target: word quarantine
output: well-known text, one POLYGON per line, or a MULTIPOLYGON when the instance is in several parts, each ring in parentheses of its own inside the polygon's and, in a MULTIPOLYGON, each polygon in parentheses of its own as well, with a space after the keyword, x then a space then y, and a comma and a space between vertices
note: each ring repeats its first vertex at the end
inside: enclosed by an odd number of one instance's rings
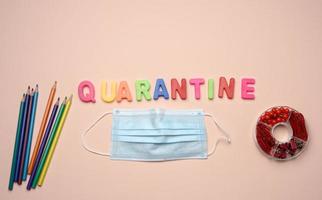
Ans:
MULTIPOLYGON (((192 78, 188 80, 184 78, 180 80, 173 78, 170 82, 170 87, 168 87, 163 79, 156 79, 154 86, 154 90, 151 89, 151 82, 148 80, 136 80, 134 84, 135 88, 135 99, 141 102, 144 98, 146 101, 157 100, 160 98, 176 100, 178 98, 185 100, 188 98, 187 93, 187 88, 192 87, 194 91, 194 97, 197 101, 202 98, 201 89, 203 87, 207 87, 207 98, 211 100, 215 99, 216 91, 218 98, 222 98, 233 99, 235 91, 235 78, 230 78, 228 82, 225 77, 220 77, 217 85, 214 79, 210 79, 206 80, 202 78, 192 78), (217 86, 217 90, 215 90, 215 86, 217 86)), ((127 81, 121 81, 118 83, 115 81, 101 81, 100 96, 103 102, 109 103, 126 101, 131 102, 133 101, 132 92, 127 81)), ((96 103, 95 86, 90 80, 83 80, 78 87, 78 95, 81 101, 87 103, 96 103)), ((240 91, 240 98, 244 100, 255 100, 255 78, 243 78, 239 80, 241 84, 240 91)))

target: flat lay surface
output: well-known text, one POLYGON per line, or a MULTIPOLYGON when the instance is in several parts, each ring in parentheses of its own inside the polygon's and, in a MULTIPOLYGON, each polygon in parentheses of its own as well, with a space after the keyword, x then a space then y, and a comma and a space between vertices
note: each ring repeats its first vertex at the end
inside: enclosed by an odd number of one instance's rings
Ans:
MULTIPOLYGON (((0 130, 0 199, 113 199, 117 200, 134 199, 187 199, 201 199, 205 200, 222 199, 274 199, 278 200, 321 199, 322 138, 321 118, 322 112, 321 76, 322 72, 322 1, 204 1, 167 0, 145 1, 68 1, 0 1, 0 88, 2 92, 0 130), (111 160, 85 151, 81 145, 81 134, 102 114, 115 108, 128 108, 201 109, 213 115, 216 120, 231 137, 231 144, 220 143, 212 156, 207 159, 185 160, 162 162, 140 162, 111 160), (33 140, 34 146, 51 86, 56 80, 57 84, 56 98, 74 94, 73 103, 59 140, 43 186, 31 191, 26 190, 26 181, 19 187, 16 183, 12 192, 7 189, 10 172, 21 94, 26 91, 28 84, 32 87, 39 83, 39 97, 33 140), (280 162, 268 159, 256 146, 253 138, 258 117, 267 109, 274 106, 289 106, 304 114, 310 141, 302 154, 294 160, 280 162), (163 78, 169 89, 172 78, 189 80, 195 78, 214 79, 215 99, 209 100, 207 96, 207 84, 202 85, 200 100, 195 99, 193 87, 188 83, 187 99, 166 100, 161 97, 157 100, 127 101, 107 103, 100 99, 101 81, 127 81, 135 100, 135 81, 145 79, 151 81, 152 92, 157 78, 163 78), (84 80, 89 80, 95 85, 96 103, 85 103, 80 101, 77 94, 78 84, 84 80), (218 85, 221 75, 228 80, 232 77, 236 79, 234 99, 218 98, 218 85), (254 100, 241 99, 241 78, 252 78, 256 79, 254 100)), ((86 137, 88 144, 100 151, 109 152, 112 117, 106 116, 86 137)), ((210 119, 205 117, 209 150, 221 135, 210 119)))

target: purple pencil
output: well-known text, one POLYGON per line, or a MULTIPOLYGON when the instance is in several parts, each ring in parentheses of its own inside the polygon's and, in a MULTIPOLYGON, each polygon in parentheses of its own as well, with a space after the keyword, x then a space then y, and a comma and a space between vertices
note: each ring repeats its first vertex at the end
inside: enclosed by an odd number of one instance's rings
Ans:
POLYGON ((30 190, 36 174, 43 152, 45 148, 46 143, 51 131, 52 126, 57 112, 59 104, 59 97, 53 108, 50 118, 48 122, 44 136, 41 142, 41 144, 38 152, 37 155, 35 162, 35 164, 28 182, 27 186, 27 190, 30 190))
POLYGON ((27 125, 28 112, 29 108, 30 94, 30 87, 28 87, 28 90, 26 96, 25 107, 23 120, 21 132, 19 153, 17 170, 18 172, 17 182, 20 186, 22 182, 22 179, 24 159, 23 155, 25 151, 24 146, 25 141, 27 138, 27 133, 28 131, 26 127, 27 125))
POLYGON ((27 178, 23 176, 23 171, 25 163, 30 161, 26 160, 26 150, 28 141, 29 133, 30 120, 31 116, 32 102, 32 97, 34 92, 32 88, 31 93, 27 94, 29 95, 29 100, 27 106, 27 114, 25 124, 26 122, 24 133, 24 137, 22 151, 21 158, 21 162, 19 170, 19 179, 18 181, 25 181, 26 179, 27 178))

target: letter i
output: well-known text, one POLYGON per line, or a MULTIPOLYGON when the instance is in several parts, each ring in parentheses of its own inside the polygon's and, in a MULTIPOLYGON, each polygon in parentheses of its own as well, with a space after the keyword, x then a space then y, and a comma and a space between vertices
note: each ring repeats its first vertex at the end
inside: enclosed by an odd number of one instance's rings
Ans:
POLYGON ((210 100, 214 99, 214 79, 209 79, 208 82, 208 99, 210 100))

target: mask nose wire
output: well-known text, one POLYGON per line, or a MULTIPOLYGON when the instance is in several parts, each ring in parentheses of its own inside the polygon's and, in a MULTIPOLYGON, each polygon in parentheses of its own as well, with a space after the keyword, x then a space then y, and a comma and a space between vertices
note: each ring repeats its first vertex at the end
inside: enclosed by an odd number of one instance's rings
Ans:
POLYGON ((215 143, 212 147, 210 151, 208 152, 208 156, 210 156, 214 153, 216 149, 218 144, 222 141, 223 141, 229 144, 231 143, 231 139, 229 135, 216 121, 213 116, 214 115, 208 114, 210 113, 205 113, 204 115, 211 118, 213 123, 215 124, 218 129, 224 136, 224 138, 220 137, 222 138, 217 139, 215 143))
POLYGON ((110 153, 106 152, 101 152, 94 149, 90 147, 89 146, 86 142, 85 137, 96 125, 98 123, 104 118, 107 116, 112 114, 112 112, 107 112, 105 113, 96 120, 88 129, 81 134, 81 139, 83 148, 88 151, 95 154, 103 156, 110 156, 110 153))

